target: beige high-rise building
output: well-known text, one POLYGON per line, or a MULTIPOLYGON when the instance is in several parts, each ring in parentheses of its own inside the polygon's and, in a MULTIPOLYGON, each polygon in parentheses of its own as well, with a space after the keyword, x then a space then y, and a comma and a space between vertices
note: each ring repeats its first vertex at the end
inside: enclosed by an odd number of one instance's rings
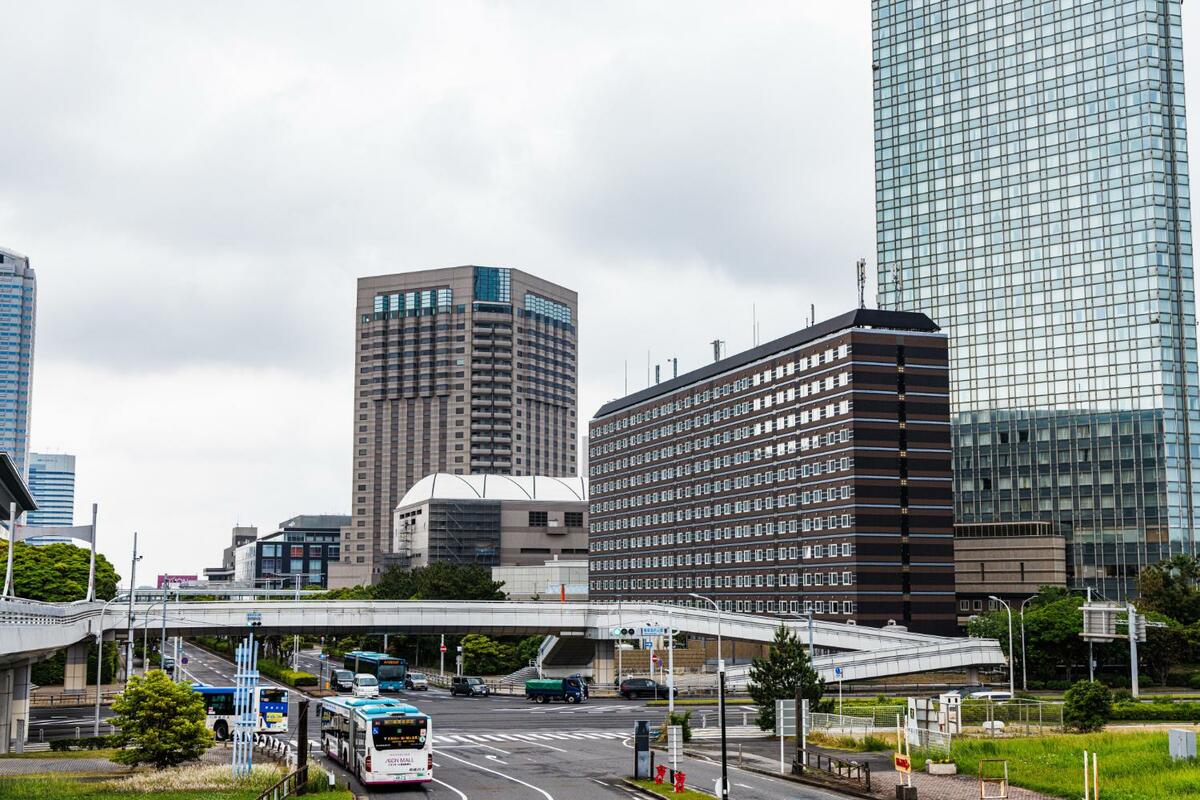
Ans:
POLYGON ((577 475, 577 294, 514 268, 460 266, 359 279, 357 296, 351 524, 343 529, 340 563, 330 566, 330 588, 374 582, 386 568, 402 560, 392 552, 393 511, 410 486, 430 473, 571 476, 577 475))

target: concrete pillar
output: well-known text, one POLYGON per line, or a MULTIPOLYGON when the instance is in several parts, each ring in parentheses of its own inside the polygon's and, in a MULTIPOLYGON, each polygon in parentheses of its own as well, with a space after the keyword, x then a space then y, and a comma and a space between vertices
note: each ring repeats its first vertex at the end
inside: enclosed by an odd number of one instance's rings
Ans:
POLYGON ((64 677, 64 692, 85 692, 88 678, 87 671, 87 664, 90 641, 83 641, 67 647, 64 677))
POLYGON ((26 660, 15 665, 11 671, 12 677, 12 691, 10 704, 9 725, 9 735, 17 739, 17 748, 19 752, 24 750, 24 741, 28 734, 30 705, 31 671, 32 661, 26 660))
POLYGON ((614 685, 616 674, 615 643, 610 640, 596 640, 592 663, 592 678, 595 686, 610 687, 614 685))
POLYGON ((10 725, 11 703, 14 675, 14 670, 12 666, 0 668, 0 753, 9 753, 11 736, 10 725))
POLYGON ((966 673, 966 684, 969 686, 974 686, 980 684, 979 671, 978 666, 972 666, 967 668, 966 673))

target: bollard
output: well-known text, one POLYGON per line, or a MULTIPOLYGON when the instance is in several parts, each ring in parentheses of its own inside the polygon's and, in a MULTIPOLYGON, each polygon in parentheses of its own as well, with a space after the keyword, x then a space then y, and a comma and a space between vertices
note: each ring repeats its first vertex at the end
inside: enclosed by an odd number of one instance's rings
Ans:
POLYGON ((75 726, 74 729, 74 738, 77 739, 81 738, 80 735, 80 726, 75 726))

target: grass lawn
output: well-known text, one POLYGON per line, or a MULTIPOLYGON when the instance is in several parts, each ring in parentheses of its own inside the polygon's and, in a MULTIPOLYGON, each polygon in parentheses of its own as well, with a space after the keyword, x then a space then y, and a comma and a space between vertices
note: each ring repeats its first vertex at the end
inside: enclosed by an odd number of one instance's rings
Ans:
POLYGON ((954 740, 952 753, 961 773, 977 776, 979 760, 987 758, 1007 758, 1011 784, 1063 798, 1077 798, 1082 796, 1083 751, 1098 752, 1101 797, 1105 800, 1164 800, 1168 798, 1200 797, 1200 761, 1173 763, 1169 757, 1166 733, 1142 733, 1105 733, 1004 740, 961 739, 954 740))
POLYGON ((712 800, 714 795, 689 789, 681 793, 675 793, 673 788, 667 784, 657 784, 652 780, 634 780, 633 783, 650 792, 666 798, 671 798, 675 800, 712 800))
MULTIPOLYGON (((142 769, 130 775, 108 775, 97 778, 81 779, 80 775, 46 774, 0 778, 0 800, 133 800, 138 797, 153 800, 254 800, 282 775, 277 769, 258 767, 251 777, 233 781, 226 765, 187 765, 181 767, 159 770, 142 769)), ((347 789, 321 791, 310 796, 321 800, 353 800, 353 796, 347 789)))

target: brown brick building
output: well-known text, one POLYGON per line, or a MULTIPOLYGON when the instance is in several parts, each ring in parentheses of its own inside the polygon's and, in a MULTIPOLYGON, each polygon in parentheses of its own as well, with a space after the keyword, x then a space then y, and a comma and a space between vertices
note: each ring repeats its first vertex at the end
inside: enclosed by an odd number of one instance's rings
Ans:
POLYGON ((340 563, 330 566, 331 588, 374 582, 389 565, 404 561, 392 550, 394 510, 406 491, 420 479, 432 473, 571 476, 576 474, 577 293, 516 269, 466 266, 361 278, 357 284, 352 521, 343 531, 340 563))
POLYGON ((589 425, 590 520, 589 597, 696 604, 689 592, 710 596, 731 611, 787 615, 811 612, 819 619, 880 626, 892 621, 926 633, 955 633, 954 559, 947 353, 947 337, 923 314, 859 309, 604 405, 589 425))

